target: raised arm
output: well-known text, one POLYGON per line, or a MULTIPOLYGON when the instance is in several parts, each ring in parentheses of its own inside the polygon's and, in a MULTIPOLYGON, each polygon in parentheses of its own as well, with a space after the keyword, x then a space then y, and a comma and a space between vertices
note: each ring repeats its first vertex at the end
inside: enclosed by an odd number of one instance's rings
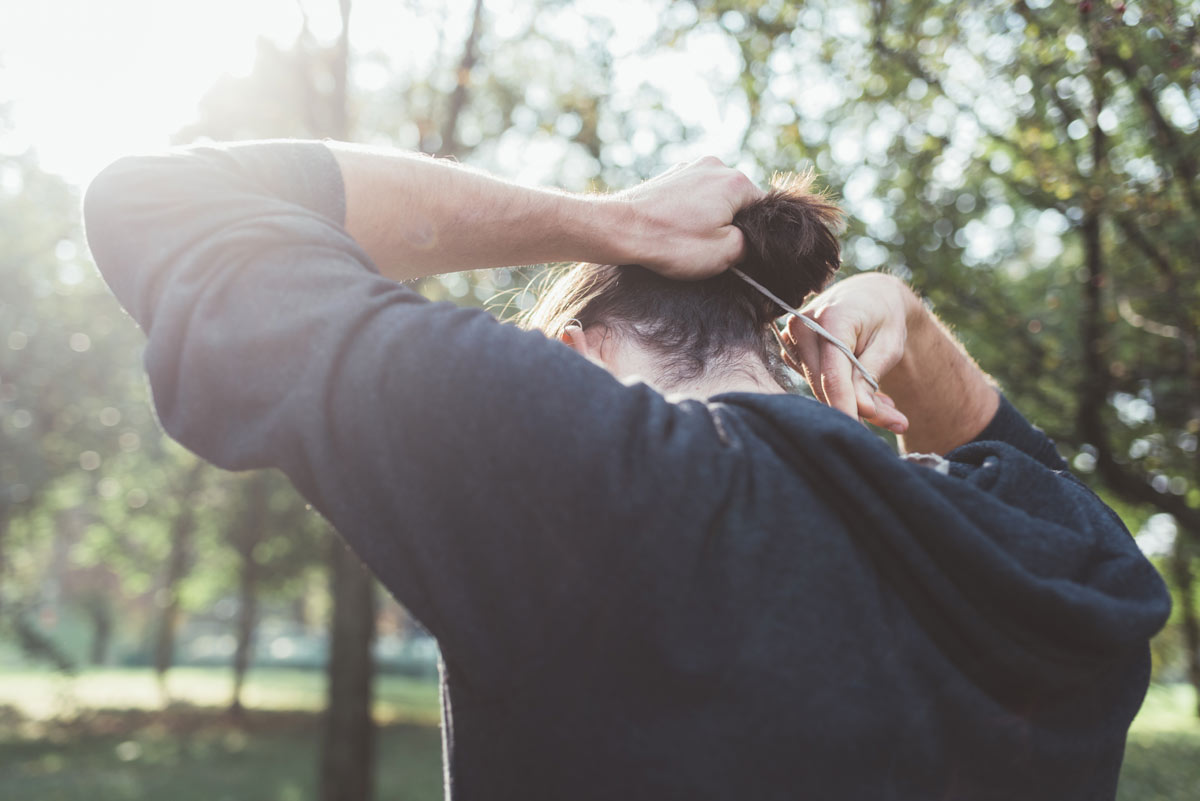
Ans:
POLYGON ((806 313, 848 344, 867 368, 880 378, 881 393, 875 395, 838 350, 792 319, 784 338, 793 349, 790 362, 803 372, 819 399, 837 409, 889 429, 901 435, 901 446, 909 452, 945 453, 975 438, 993 419, 999 407, 999 396, 994 383, 903 281, 882 273, 863 273, 833 285, 806 307, 806 313))
POLYGON ((456 163, 410 153, 336 144, 330 146, 341 168, 346 194, 346 228, 384 275, 399 280, 467 269, 568 261, 614 264, 638 263, 669 276, 698 278, 716 274, 741 258, 742 234, 731 222, 736 211, 762 193, 743 174, 710 157, 679 166, 631 190, 613 195, 575 194, 516 185, 456 163))
MULTIPOLYGON (((149 335, 144 357, 160 419, 166 431, 199 455, 229 470, 278 466, 334 525, 393 593, 439 638, 447 663, 482 686, 529 680, 560 651, 593 647, 586 632, 640 569, 638 537, 614 543, 612 531, 701 532, 681 515, 703 517, 722 497, 692 498, 695 473, 735 470, 703 404, 671 404, 646 385, 624 386, 598 366, 544 335, 501 324, 482 310, 428 302, 404 285, 378 274, 373 257, 394 277, 553 258, 600 258, 604 238, 642 240, 622 214, 598 227, 606 201, 518 187, 442 162, 402 155, 334 155, 321 143, 278 142, 181 149, 165 155, 121 160, 96 178, 84 199, 88 238, 97 264, 117 295, 149 335)), ((663 246, 695 247, 706 239, 728 240, 729 248, 710 270, 735 257, 740 235, 722 233, 727 212, 717 209, 705 234, 696 198, 745 192, 748 181, 710 161, 676 172, 675 181, 698 180, 693 192, 632 217, 664 241, 636 255, 650 263, 663 246)), ((635 194, 620 201, 642 209, 635 194)))

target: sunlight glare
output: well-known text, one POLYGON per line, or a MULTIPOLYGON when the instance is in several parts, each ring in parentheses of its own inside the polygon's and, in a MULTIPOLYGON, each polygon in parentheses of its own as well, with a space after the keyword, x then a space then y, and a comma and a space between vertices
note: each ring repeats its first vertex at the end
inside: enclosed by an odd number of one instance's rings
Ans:
POLYGON ((179 1, 125 0, 98 3, 87 0, 56 0, 52 2, 10 4, 0 29, 0 102, 13 101, 14 133, 1 138, 0 149, 10 153, 24 142, 35 142, 44 168, 83 183, 107 162, 126 153, 156 149, 167 145, 170 134, 194 119, 198 100, 221 74, 247 74, 253 65, 256 38, 260 35, 281 42, 290 41, 299 29, 299 13, 291 0, 211 0, 203 5, 179 1))

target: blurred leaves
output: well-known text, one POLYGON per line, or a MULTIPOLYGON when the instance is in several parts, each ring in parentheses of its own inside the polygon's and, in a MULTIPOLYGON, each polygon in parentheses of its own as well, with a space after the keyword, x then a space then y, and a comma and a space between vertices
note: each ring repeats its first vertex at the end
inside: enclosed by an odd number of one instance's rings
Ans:
MULTIPOLYGON (((351 112, 360 140, 445 153, 510 177, 584 191, 623 186, 687 157, 696 139, 756 177, 815 165, 851 214, 845 237, 846 270, 885 269, 910 279, 1023 411, 1055 436, 1077 471, 1117 506, 1135 534, 1157 512, 1178 517, 1180 541, 1200 539, 1192 514, 1200 515, 1200 363, 1195 356, 1200 315, 1200 182, 1200 46, 1197 3, 1157 0, 1136 3, 982 0, 978 3, 679 0, 599 6, 564 0, 482 5, 474 61, 463 59, 475 4, 414 1, 405 19, 437 40, 426 56, 386 51, 353 53, 351 112), (443 141, 455 87, 463 89, 450 143, 443 141), (1085 230, 1093 223, 1098 233, 1091 256, 1085 230)), ((139 337, 86 265, 73 190, 38 171, 30 154, 0 156, 0 405, 5 446, 0 456, 0 532, 9 518, 7 587, 36 588, 51 566, 63 510, 73 510, 75 565, 119 573, 126 594, 152 592, 166 550, 164 528, 179 508, 172 484, 191 458, 163 441, 149 411, 137 356, 139 337)), ((263 43, 251 76, 221 79, 201 102, 199 120, 176 139, 319 135, 332 46, 306 31, 289 47, 263 43)), ((207 477, 194 571, 184 591, 188 604, 204 605, 226 591, 233 552, 221 533, 240 496, 239 482, 215 473, 207 477)), ((503 302, 526 303, 525 282, 538 271, 493 270, 423 281, 422 290, 432 298, 479 305, 501 292, 503 302)), ((254 556, 279 566, 279 593, 300 591, 305 535, 264 539, 254 556)), ((284 531, 308 531, 281 500, 271 511, 284 531)), ((1180 670, 1180 648, 1163 659, 1180 670)))

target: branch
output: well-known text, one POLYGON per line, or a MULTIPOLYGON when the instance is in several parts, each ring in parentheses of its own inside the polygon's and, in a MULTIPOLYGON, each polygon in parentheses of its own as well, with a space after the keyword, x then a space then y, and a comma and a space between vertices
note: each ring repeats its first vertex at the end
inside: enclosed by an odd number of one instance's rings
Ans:
MULTIPOLYGON (((1077 422, 1082 439, 1092 444, 1097 450, 1097 472, 1104 483, 1119 496, 1133 503, 1145 503, 1170 514, 1194 536, 1200 536, 1200 510, 1190 508, 1182 497, 1157 491, 1147 480, 1116 459, 1102 415, 1109 391, 1109 376, 1103 361, 1101 350, 1103 335, 1102 290, 1105 274, 1101 237, 1102 212, 1099 200, 1088 200, 1081 229, 1084 244, 1086 280, 1084 286, 1081 327, 1084 375, 1080 386, 1077 422)), ((1091 128, 1092 153, 1095 166, 1094 174, 1100 174, 1107 157, 1106 138, 1098 123, 1099 113, 1103 109, 1102 77, 1097 73, 1093 78, 1093 109, 1091 128)))
POLYGON ((349 38, 351 7, 351 0, 339 0, 339 7, 341 27, 333 49, 333 61, 331 68, 333 83, 333 91, 329 100, 331 131, 330 137, 337 139, 349 139, 350 129, 348 106, 348 76, 350 52, 349 47, 349 38))
POLYGON ((442 155, 456 155, 460 147, 456 137, 459 117, 466 103, 470 74, 478 58, 477 47, 482 25, 483 0, 475 0, 472 23, 456 73, 456 85, 450 98, 442 130, 440 151, 442 155))
POLYGON ((1173 339, 1181 339, 1182 332, 1178 326, 1161 323, 1147 318, 1134 310, 1127 293, 1119 293, 1117 300, 1117 308, 1122 319, 1132 326, 1157 336, 1173 339))
MULTIPOLYGON (((980 130, 994 145, 1006 148, 1011 152, 1030 157, 1029 150, 1008 136, 983 124, 973 107, 956 100, 950 96, 941 80, 922 66, 914 52, 893 50, 884 41, 882 12, 886 3, 880 2, 875 5, 874 26, 872 41, 873 49, 883 57, 898 63, 913 76, 919 78, 955 106, 958 112, 971 116, 978 125, 980 130)), ((989 168, 990 172, 1011 185, 1023 187, 1042 196, 1043 207, 1065 211, 1059 202, 1036 187, 1015 184, 1006 176, 998 174, 989 168)), ((1069 124, 1070 116, 1068 110, 1059 98, 1052 93, 1054 101, 1067 120, 1063 125, 1069 124)), ((949 144, 949 137, 936 137, 944 143, 949 144)), ((1072 141, 1072 149, 1076 150, 1072 141)))
POLYGON ((1101 47, 1095 50, 1102 65, 1116 67, 1130 85, 1135 88, 1135 93, 1146 114, 1163 153, 1173 164, 1172 176, 1180 187, 1190 206, 1195 210, 1200 210, 1200 198, 1196 191, 1197 164, 1179 142, 1176 133, 1163 114, 1152 91, 1138 79, 1136 67, 1127 59, 1123 59, 1114 49, 1101 47))

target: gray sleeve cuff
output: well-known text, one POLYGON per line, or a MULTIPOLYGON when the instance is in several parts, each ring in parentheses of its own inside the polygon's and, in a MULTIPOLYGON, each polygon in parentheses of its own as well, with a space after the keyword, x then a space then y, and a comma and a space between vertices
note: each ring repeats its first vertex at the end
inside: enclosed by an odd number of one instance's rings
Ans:
POLYGON ((331 151, 321 142, 313 141, 269 140, 211 147, 197 148, 193 152, 210 154, 216 158, 226 157, 232 160, 240 173, 259 184, 267 193, 305 207, 330 219, 340 226, 344 225, 346 208, 344 186, 340 168, 331 151))

